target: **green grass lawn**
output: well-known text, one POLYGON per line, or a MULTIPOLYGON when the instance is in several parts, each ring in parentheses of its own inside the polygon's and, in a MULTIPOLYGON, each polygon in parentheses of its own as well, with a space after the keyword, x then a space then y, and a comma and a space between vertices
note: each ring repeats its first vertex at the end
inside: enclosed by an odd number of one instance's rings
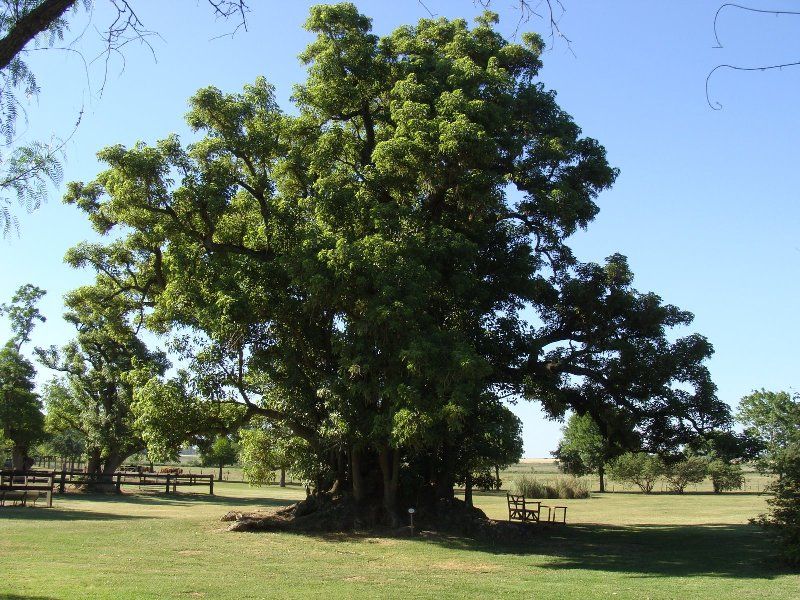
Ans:
MULTIPOLYGON (((0 599, 105 598, 307 598, 311 597, 464 598, 800 598, 800 575, 789 573, 776 564, 770 542, 746 520, 765 509, 764 498, 753 494, 644 495, 631 493, 596 495, 587 500, 548 501, 568 505, 569 527, 537 527, 533 541, 526 547, 482 544, 460 538, 396 539, 344 535, 316 536, 269 533, 230 533, 218 519, 226 510, 270 508, 291 502, 305 494, 301 488, 255 487, 223 483, 215 486, 216 496, 196 495, 127 494, 120 496, 56 495, 53 508, 0 508, 0 599)), ((476 503, 494 518, 505 518, 506 506, 503 494, 477 494, 476 503)))

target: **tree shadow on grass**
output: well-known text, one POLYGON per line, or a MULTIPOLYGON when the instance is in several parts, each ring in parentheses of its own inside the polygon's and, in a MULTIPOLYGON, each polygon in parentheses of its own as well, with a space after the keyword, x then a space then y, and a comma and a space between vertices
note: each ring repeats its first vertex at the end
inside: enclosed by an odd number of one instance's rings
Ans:
POLYGON ((0 600, 57 600, 57 598, 49 596, 29 595, 22 595, 10 593, 6 593, 0 592, 0 600))
POLYGON ((588 570, 626 573, 639 577, 682 577, 703 576, 732 578, 772 579, 778 576, 794 572, 779 565, 769 538, 755 526, 740 524, 710 524, 699 525, 643 525, 621 526, 602 525, 532 526, 533 532, 530 541, 522 544, 487 543, 458 537, 431 537, 432 542, 453 549, 479 551, 497 554, 536 555, 544 558, 539 567, 554 570, 588 570))
MULTIPOLYGON (((5 519, 36 521, 67 521, 88 520, 95 521, 118 520, 134 520, 152 518, 147 516, 81 510, 39 507, 26 507, 19 506, 0 508, 0 523, 5 519)), ((1 594, 0 600, 4 598, 1 594)))
POLYGON ((170 506, 215 505, 220 506, 221 510, 238 508, 249 509, 256 507, 280 507, 295 503, 295 499, 289 499, 265 497, 246 497, 187 493, 173 493, 169 494, 161 493, 144 492, 140 493, 104 494, 93 494, 85 493, 54 497, 54 502, 60 497, 71 501, 86 502, 92 502, 101 501, 106 503, 157 506, 170 506))

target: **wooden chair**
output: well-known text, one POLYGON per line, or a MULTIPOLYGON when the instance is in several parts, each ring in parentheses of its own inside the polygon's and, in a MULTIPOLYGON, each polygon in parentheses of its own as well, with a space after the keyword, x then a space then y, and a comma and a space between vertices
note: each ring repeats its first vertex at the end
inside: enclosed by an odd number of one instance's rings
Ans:
POLYGON ((509 516, 509 521, 532 522, 539 522, 541 510, 541 502, 537 501, 530 501, 521 495, 513 495, 507 492, 507 500, 509 516))

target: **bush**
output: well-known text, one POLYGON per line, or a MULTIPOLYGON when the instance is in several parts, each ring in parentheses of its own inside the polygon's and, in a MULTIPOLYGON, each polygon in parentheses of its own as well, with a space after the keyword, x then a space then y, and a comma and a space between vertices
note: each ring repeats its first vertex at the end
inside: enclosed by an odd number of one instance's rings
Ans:
POLYGON ((612 479, 619 482, 636 484, 644 494, 651 493, 658 478, 664 474, 665 470, 664 464, 660 457, 641 453, 626 453, 614 460, 610 465, 609 474, 612 479))
POLYGON ((714 459, 708 463, 708 474, 711 479, 714 493, 720 493, 723 491, 741 489, 745 481, 742 468, 739 464, 735 464, 719 459, 714 459))
POLYGON ((688 484, 699 483, 706 478, 708 471, 708 463, 706 459, 698 456, 691 456, 683 460, 671 464, 665 467, 664 476, 671 486, 672 491, 682 494, 688 484))
POLYGON ((532 499, 579 499, 588 498, 590 494, 586 483, 575 477, 569 477, 559 478, 552 482, 542 482, 531 476, 522 474, 516 477, 513 482, 512 488, 516 493, 532 499))

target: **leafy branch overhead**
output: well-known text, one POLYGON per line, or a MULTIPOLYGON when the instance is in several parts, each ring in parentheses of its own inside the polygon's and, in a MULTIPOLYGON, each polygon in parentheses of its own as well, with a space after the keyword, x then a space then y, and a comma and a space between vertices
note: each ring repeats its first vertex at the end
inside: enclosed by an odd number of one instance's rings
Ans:
MULTIPOLYGON (((34 141, 22 144, 17 138, 17 127, 20 117, 27 119, 26 106, 29 99, 39 94, 40 88, 35 75, 24 59, 32 46, 52 48, 63 39, 69 28, 71 18, 81 11, 91 12, 95 3, 91 0, 0 0, 0 83, 2 90, 0 97, 0 134, 4 138, 6 151, 0 155, 0 228, 5 236, 18 224, 12 208, 15 203, 29 212, 39 207, 46 200, 48 185, 58 186, 62 179, 62 155, 66 141, 54 135, 49 141, 34 141)), ((114 54, 124 58, 123 48, 132 42, 144 43, 151 49, 148 38, 156 33, 147 28, 135 10, 139 2, 124 0, 104 0, 112 6, 113 20, 99 31, 103 41, 107 71, 109 58, 114 54)), ((245 0, 207 0, 215 15, 236 21, 235 30, 246 26, 246 16, 249 9, 245 0)))

